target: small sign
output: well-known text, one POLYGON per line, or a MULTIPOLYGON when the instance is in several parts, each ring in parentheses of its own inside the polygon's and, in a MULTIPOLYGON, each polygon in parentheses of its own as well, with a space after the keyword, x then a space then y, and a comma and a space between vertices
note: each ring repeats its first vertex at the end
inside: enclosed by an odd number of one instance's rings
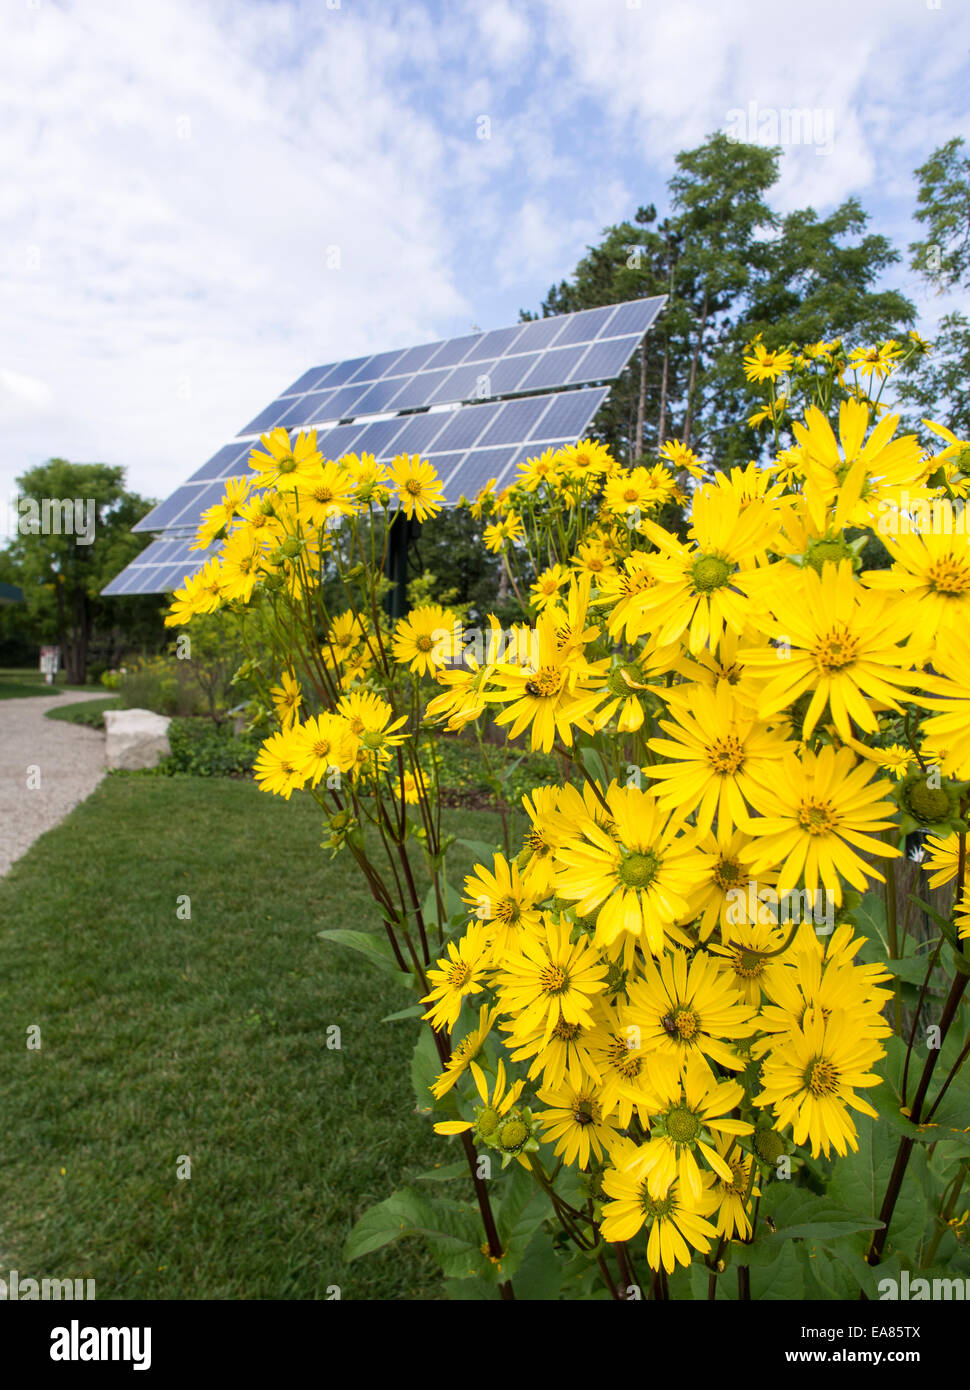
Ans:
POLYGON ((60 648, 56 646, 42 646, 40 653, 40 669, 44 676, 47 684, 52 684, 55 673, 59 670, 60 660, 60 648))

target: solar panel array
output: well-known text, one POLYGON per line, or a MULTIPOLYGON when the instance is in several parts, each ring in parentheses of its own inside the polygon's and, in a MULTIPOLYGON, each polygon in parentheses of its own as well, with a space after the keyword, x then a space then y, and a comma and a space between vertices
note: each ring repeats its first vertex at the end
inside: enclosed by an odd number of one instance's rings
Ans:
POLYGON ((280 426, 292 431, 316 427, 318 448, 326 459, 367 452, 384 462, 404 452, 430 460, 442 480, 446 505, 473 495, 493 477, 500 488, 513 478, 517 463, 549 448, 558 449, 582 436, 608 394, 608 387, 585 385, 617 378, 665 303, 664 298, 640 300, 528 322, 512 327, 316 367, 303 375, 137 525, 135 531, 163 533, 103 590, 104 595, 162 593, 177 587, 214 552, 189 549, 203 512, 221 499, 228 479, 250 475, 248 459, 260 435, 280 426))

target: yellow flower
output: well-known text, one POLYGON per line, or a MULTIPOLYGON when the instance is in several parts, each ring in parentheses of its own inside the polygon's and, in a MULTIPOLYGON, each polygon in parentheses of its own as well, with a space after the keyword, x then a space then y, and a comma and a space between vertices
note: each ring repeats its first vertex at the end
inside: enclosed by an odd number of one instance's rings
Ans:
POLYGON ((432 604, 413 609, 406 617, 399 620, 393 640, 393 650, 396 661, 409 664, 409 670, 417 675, 434 675, 454 658, 456 647, 460 647, 460 629, 454 614, 438 605, 432 604))
POLYGON ((929 887, 935 889, 944 885, 957 877, 959 865, 959 836, 954 832, 943 838, 933 835, 928 835, 925 842, 928 853, 927 858, 923 865, 925 871, 932 874, 929 880, 929 887))
POLYGON ((750 798, 759 816, 750 818, 744 828, 753 838, 753 844, 741 849, 738 855, 756 877, 764 869, 778 869, 778 891, 791 890, 803 879, 806 889, 815 894, 821 886, 839 905, 842 900, 840 877, 861 891, 865 891, 867 874, 884 882, 883 875, 856 852, 883 857, 900 857, 900 851, 876 836, 893 825, 896 808, 892 801, 880 799, 889 786, 882 780, 872 783, 873 769, 857 762, 851 749, 826 746, 818 752, 790 753, 765 781, 756 780, 750 798))
POLYGON ((294 740, 292 732, 283 731, 274 734, 264 742, 254 764, 254 775, 261 790, 289 799, 293 790, 304 787, 306 777, 301 768, 302 753, 294 740))
POLYGON ((772 351, 767 350, 761 342, 755 342, 750 353, 743 360, 745 375, 749 381, 760 382, 766 380, 773 381, 791 371, 794 364, 793 353, 787 349, 772 351))
POLYGON ((849 1112, 850 1108, 876 1119, 879 1113, 868 1102, 856 1094, 856 1089, 878 1085, 881 1078, 870 1070, 884 1051, 872 1036, 856 1029, 846 1015, 838 1011, 825 1020, 821 1010, 809 1010, 803 1025, 783 1034, 762 1063, 761 1078, 764 1089, 754 1099, 755 1105, 772 1107, 779 1127, 792 1126, 795 1145, 811 1144, 812 1157, 828 1156, 832 1148, 839 1155, 858 1151, 857 1132, 849 1112))
POLYGON ((447 955, 439 959, 434 967, 427 969, 427 980, 434 987, 421 1001, 433 1005, 422 1017, 430 1021, 435 1030, 452 1029, 457 1021, 464 998, 468 995, 482 992, 491 957, 491 950, 485 926, 479 923, 471 923, 460 940, 448 942, 447 955))
POLYGON ((675 470, 685 470, 698 481, 703 481, 705 476, 705 469, 709 466, 685 444, 680 441, 673 440, 665 443, 659 447, 658 454, 667 460, 675 470))
POLYGON ((573 725, 590 734, 594 729, 590 717, 602 698, 596 686, 598 675, 609 663, 608 659, 588 664, 580 652, 562 650, 557 629, 557 618, 553 609, 546 609, 537 620, 534 659, 525 664, 505 662, 497 666, 488 697, 490 702, 501 702, 510 705, 494 721, 500 726, 511 724, 509 735, 514 740, 531 724, 531 748, 549 752, 558 736, 566 746, 571 746, 573 725))
POLYGON ((682 817, 697 811, 696 824, 701 833, 709 830, 716 814, 719 827, 741 826, 747 819, 746 797, 750 800, 750 779, 759 773, 769 779, 781 759, 793 746, 778 732, 759 722, 736 700, 729 685, 722 681, 714 690, 703 686, 675 686, 665 692, 675 721, 658 721, 669 738, 651 738, 647 746, 665 760, 646 768, 647 775, 662 781, 657 794, 666 811, 678 808, 682 817))
POLYGON ((476 1117, 474 1121, 445 1121, 437 1123, 434 1127, 436 1134, 453 1135, 471 1130, 477 1140, 488 1141, 494 1134, 502 1117, 506 1115, 518 1099, 524 1085, 522 1080, 517 1081, 506 1091, 506 1073, 503 1060, 499 1059, 496 1069, 496 1081, 490 1097, 486 1079, 480 1066, 474 1061, 470 1061, 470 1070, 482 1103, 482 1107, 476 1107, 476 1117))
POLYGON ((725 627, 739 634, 749 620, 751 603, 737 589, 738 566, 750 567, 764 553, 779 528, 774 509, 761 499, 743 505, 740 495, 707 485, 695 494, 691 530, 692 545, 683 545, 676 537, 648 520, 643 527, 662 553, 648 558, 645 564, 657 583, 639 593, 631 606, 639 614, 636 623, 627 625, 628 639, 650 632, 660 645, 679 640, 685 632, 691 654, 718 642, 725 627))
POLYGON ((755 1011, 741 999, 733 983, 711 955, 698 950, 689 961, 685 952, 676 948, 657 963, 647 957, 642 963, 640 977, 629 984, 628 1022, 640 1029, 640 1045, 648 1055, 656 1052, 685 1066, 692 1056, 703 1054, 729 1070, 742 1071, 747 1061, 728 1043, 749 1038, 755 1030, 755 1011))
POLYGON ((260 442, 267 453, 252 450, 250 457, 250 467, 258 471, 258 476, 252 481, 255 487, 275 487, 279 489, 291 489, 302 488, 314 474, 322 460, 316 445, 316 429, 299 433, 295 444, 291 444, 289 433, 284 427, 278 427, 268 434, 261 436, 260 442))
POLYGON ((433 516, 442 508, 443 486, 434 468, 427 460, 422 461, 417 453, 410 457, 402 454, 395 457, 390 466, 390 475, 398 491, 399 503, 407 518, 415 517, 420 523, 433 516))
POLYGON ((537 899, 528 877, 523 876, 515 863, 510 864, 503 855, 495 853, 492 873, 479 863, 473 874, 466 876, 464 883, 464 899, 472 908, 477 918, 484 923, 491 924, 495 959, 499 963, 509 948, 515 949, 523 929, 538 927, 542 917, 536 907, 537 899))
POLYGON ((804 720, 804 736, 809 737, 827 707, 842 740, 853 738, 853 721, 869 734, 878 732, 878 721, 871 705, 874 700, 900 714, 896 687, 917 685, 919 677, 907 673, 911 660, 901 645, 912 631, 913 615, 860 586, 853 578, 851 560, 823 564, 821 574, 812 568, 760 571, 770 581, 758 584, 758 594, 776 619, 762 626, 784 645, 747 649, 740 658, 748 668, 759 668, 769 676, 758 698, 758 715, 767 719, 792 705, 804 692, 813 692, 804 720))
POLYGON ((576 1163, 582 1169, 588 1168, 591 1156, 598 1160, 602 1158, 605 1150, 616 1137, 616 1122, 604 1116, 594 1083, 585 1082, 576 1088, 567 1081, 558 1087, 543 1087, 538 1092, 538 1100, 552 1108, 539 1113, 536 1118, 545 1131, 544 1137, 548 1142, 557 1141, 554 1154, 568 1164, 576 1163))
POLYGON ((304 724, 294 727, 292 745, 294 759, 301 774, 315 787, 325 777, 336 771, 341 774, 349 771, 355 766, 358 741, 346 720, 332 713, 323 713, 318 716, 308 718, 304 724))
POLYGON ((596 915, 596 945, 607 948, 624 932, 635 938, 642 937, 655 955, 664 949, 664 932, 689 916, 688 898, 696 883, 697 871, 693 855, 698 834, 686 828, 680 816, 668 817, 651 791, 613 786, 605 796, 614 824, 612 833, 607 833, 590 817, 576 826, 575 836, 556 850, 556 893, 575 902, 579 916, 596 915))
POLYGON ((521 539, 524 534, 524 528, 520 518, 514 511, 510 511, 506 516, 490 526, 486 527, 483 533, 483 541, 487 549, 492 553, 497 553, 504 549, 510 541, 521 539))
POLYGON ((470 1065, 479 1056, 499 1011, 483 1004, 479 1010, 478 1024, 467 1032, 463 1038, 453 1048, 444 1071, 430 1088, 436 1099, 440 1099, 457 1084, 470 1065))
POLYGON ((285 730, 291 728, 295 721, 302 701, 302 692, 300 684, 292 671, 284 671, 281 676, 281 682, 279 686, 272 687, 270 692, 281 727, 285 730))
MULTIPOLYGON (((678 1264, 691 1265, 691 1248, 707 1255, 718 1232, 674 1182, 664 1199, 655 1200, 650 1197, 646 1180, 632 1173, 627 1166, 637 1150, 633 1140, 623 1138, 611 1150, 612 1167, 603 1176, 603 1189, 607 1197, 613 1199, 604 1204, 601 1234, 604 1240, 612 1243, 630 1241, 645 1225, 649 1230, 647 1257, 649 1266, 656 1271, 662 1266, 669 1275, 678 1264)), ((702 1209, 709 1214, 715 1204, 708 1198, 702 1209)))
POLYGON ((884 377, 889 375, 902 355, 902 349, 895 340, 888 340, 877 346, 866 348, 855 348, 849 353, 847 361, 848 366, 863 375, 884 377))
POLYGON ((604 989, 607 970, 586 937, 571 943, 569 921, 563 918, 557 921, 549 914, 545 914, 540 930, 521 932, 503 956, 501 972, 496 980, 502 1012, 514 1016, 514 1037, 542 1027, 545 1039, 551 1035, 560 1016, 568 1023, 592 1026, 592 1002, 604 989))
POLYGON ((749 1135, 754 1127, 749 1123, 732 1118, 729 1112, 738 1106, 744 1097, 744 1087, 732 1080, 718 1081, 702 1056, 695 1053, 687 1061, 682 1074, 676 1080, 652 1118, 650 1139, 643 1145, 629 1165, 629 1171, 639 1177, 646 1177, 649 1196, 655 1200, 665 1197, 676 1179, 682 1192, 695 1207, 705 1195, 702 1172, 697 1160, 698 1153, 718 1177, 730 1182, 731 1170, 713 1146, 714 1135, 749 1135))

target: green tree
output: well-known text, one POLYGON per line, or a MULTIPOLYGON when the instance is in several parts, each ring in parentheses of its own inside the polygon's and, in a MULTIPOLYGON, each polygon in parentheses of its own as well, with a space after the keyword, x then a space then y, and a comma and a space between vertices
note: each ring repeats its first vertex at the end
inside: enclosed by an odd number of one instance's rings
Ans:
POLYGON ((632 298, 667 294, 668 306, 646 338, 637 359, 617 382, 596 422, 596 432, 629 462, 675 436, 728 465, 756 456, 765 444, 742 423, 761 398, 745 380, 741 359, 744 345, 760 332, 769 348, 837 336, 869 342, 891 336, 916 319, 913 305, 895 290, 876 288, 880 275, 900 257, 887 238, 867 231, 868 216, 853 198, 822 219, 811 207, 778 217, 765 199, 779 175, 780 150, 741 143, 716 133, 695 149, 681 153, 669 184, 670 214, 659 223, 654 205, 639 210, 634 221, 605 229, 600 245, 588 248, 571 279, 554 286, 542 304, 543 316, 632 298))
MULTIPOLYGON (((964 141, 957 136, 936 150, 929 160, 915 171, 918 184, 916 218, 927 226, 927 238, 910 244, 911 267, 940 293, 956 288, 970 289, 970 157, 964 154, 964 141)), ((932 418, 945 425, 961 439, 970 439, 970 323, 961 311, 946 313, 935 336, 932 355, 911 368, 897 384, 897 395, 904 405, 914 408, 914 417, 909 422, 927 444, 931 437, 920 424, 921 418, 932 418)))
POLYGON ((936 150, 927 162, 915 171, 919 186, 915 217, 927 228, 927 237, 909 245, 913 267, 941 291, 958 286, 966 287, 970 273, 970 157, 964 153, 964 140, 956 136, 936 150))
MULTIPOLYGON (((85 683, 92 636, 97 628, 110 630, 117 615, 114 600, 100 598, 100 590, 144 548, 150 537, 132 534, 131 526, 151 509, 152 502, 124 489, 124 468, 100 464, 81 465, 55 458, 24 473, 17 481, 20 495, 19 531, 7 551, 24 590, 28 611, 41 638, 57 638, 69 683, 85 683)), ((133 618, 141 619, 147 631, 160 626, 156 597, 127 614, 129 625, 133 618), (152 622, 144 623, 151 611, 152 622)))

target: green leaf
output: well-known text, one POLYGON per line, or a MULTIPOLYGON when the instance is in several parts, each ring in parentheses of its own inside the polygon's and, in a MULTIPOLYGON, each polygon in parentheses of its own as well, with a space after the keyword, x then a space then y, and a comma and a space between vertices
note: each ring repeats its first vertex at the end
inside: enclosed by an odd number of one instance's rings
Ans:
POLYGON ((387 1022, 413 1018, 421 1018, 425 1012, 424 1005, 419 1003, 398 1011, 386 1016, 379 1021, 383 1022, 387 1022))
POLYGON ((418 1174, 414 1181, 444 1181, 462 1177, 469 1178, 469 1168, 466 1161, 458 1161, 456 1162, 442 1165, 418 1174))
POLYGON ((343 1258, 348 1262, 381 1248, 403 1237, 419 1235, 426 1238, 445 1275, 452 1278, 484 1276, 483 1259, 479 1247, 476 1212, 444 1199, 426 1199, 405 1187, 364 1214, 354 1226, 345 1244, 343 1258))
POLYGON ((409 984, 412 978, 410 972, 402 972, 393 954, 390 944, 384 936, 377 933, 340 928, 317 931, 317 937, 322 940, 332 942, 362 954, 382 968, 392 974, 405 985, 409 984))
POLYGON ((564 1271, 564 1261, 555 1246, 551 1234, 544 1230, 536 1230, 512 1280, 516 1300, 529 1301, 552 1301, 558 1299, 562 1286, 564 1271))
MULTIPOLYGON (((443 914, 441 922, 442 926, 446 925, 451 917, 461 914, 464 919, 468 914, 460 895, 450 883, 444 882, 441 886, 443 914)), ((437 900, 433 886, 428 889, 422 908, 422 914, 426 925, 438 925, 439 921, 437 900)))
POLYGON ((421 1114, 430 1114, 434 1107, 435 1102, 430 1090, 431 1086, 442 1072, 442 1064, 430 1028, 422 1028, 412 1055, 411 1075, 416 1099, 416 1111, 421 1114))
POLYGON ((852 915, 860 932, 866 935, 868 939, 878 941, 882 947, 882 954, 876 957, 884 963, 889 956, 888 933, 886 922, 885 906, 881 895, 871 891, 864 894, 860 905, 852 915))
POLYGON ((489 844, 480 840, 457 837, 455 842, 470 849, 477 857, 478 861, 484 864, 490 870, 494 861, 494 856, 499 850, 499 845, 489 844))
MULTIPOLYGON (((854 1116, 858 1134, 858 1151, 837 1159, 827 1195, 828 1200, 853 1213, 860 1221, 872 1217, 874 1229, 886 1191, 901 1137, 882 1123, 874 1122, 866 1115, 854 1116)), ((933 1184, 927 1169, 926 1150, 920 1145, 912 1150, 903 1184, 896 1204, 885 1247, 887 1256, 894 1248, 904 1252, 917 1249, 926 1229, 930 1213, 925 1186, 933 1184)), ((863 1254, 868 1243, 868 1236, 855 1237, 856 1246, 863 1254)))

